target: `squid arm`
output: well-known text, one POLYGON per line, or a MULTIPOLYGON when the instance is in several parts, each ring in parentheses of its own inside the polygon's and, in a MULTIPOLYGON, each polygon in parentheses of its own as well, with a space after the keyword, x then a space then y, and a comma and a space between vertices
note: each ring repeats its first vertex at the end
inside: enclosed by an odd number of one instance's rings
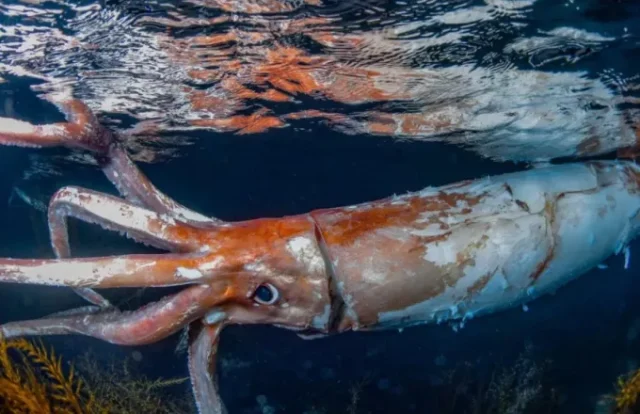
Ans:
MULTIPOLYGON (((104 173, 123 196, 133 204, 150 209, 165 216, 165 221, 178 220, 187 223, 202 225, 220 224, 216 218, 208 218, 190 210, 170 198, 156 188, 140 170, 136 167, 112 132, 102 126, 89 108, 81 101, 73 99, 57 99, 50 95, 44 97, 55 104, 67 118, 67 122, 43 125, 37 125, 9 118, 0 118, 0 144, 30 147, 42 147, 61 146, 89 150, 98 156, 104 173)), ((68 237, 66 227, 66 216, 88 219, 118 231, 125 231, 129 235, 152 246, 172 250, 188 250, 187 242, 159 238, 144 230, 128 228, 120 223, 91 218, 75 203, 63 199, 63 195, 69 196, 74 190, 70 188, 62 190, 52 200, 49 213, 49 224, 54 252, 59 259, 69 257, 68 237)), ((112 307, 110 302, 100 294, 89 288, 72 288, 76 293, 91 303, 106 308, 112 307)), ((109 199, 112 206, 118 203, 114 198, 92 194, 92 198, 109 199)), ((85 192, 76 197, 84 202, 89 196, 85 190, 75 190, 76 193, 85 192)), ((135 210, 134 205, 122 207, 130 211, 135 210)))
POLYGON ((206 217, 183 206, 166 195, 156 188, 131 160, 113 132, 103 127, 85 103, 79 100, 66 97, 62 98, 45 95, 44 98, 55 104, 66 116, 67 122, 53 124, 37 125, 9 118, 0 118, 0 144, 28 147, 47 147, 60 146, 88 150, 96 155, 105 174, 123 196, 134 203, 168 215, 185 222, 206 224, 219 223, 218 219, 206 217))
POLYGON ((224 326, 224 323, 218 323, 211 325, 200 325, 195 323, 190 325, 189 332, 189 370, 192 384, 192 388, 199 413, 227 414, 227 411, 220 397, 218 386, 216 367, 217 354, 220 334, 224 326))
POLYGON ((208 307, 216 304, 208 299, 215 296, 218 302, 224 300, 224 292, 207 285, 199 285, 189 287, 173 295, 164 298, 143 308, 130 312, 122 312, 115 310, 104 310, 100 311, 81 309, 76 312, 55 315, 45 318, 4 324, 0 326, 0 335, 6 339, 25 336, 62 335, 73 334, 85 335, 119 345, 144 345, 157 342, 177 332, 189 323, 202 317, 206 312, 208 307))

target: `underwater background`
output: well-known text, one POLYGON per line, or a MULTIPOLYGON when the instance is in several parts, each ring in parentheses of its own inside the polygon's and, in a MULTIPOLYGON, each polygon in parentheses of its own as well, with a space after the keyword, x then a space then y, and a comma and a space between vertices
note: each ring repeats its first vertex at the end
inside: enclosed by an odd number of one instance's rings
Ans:
MULTIPOLYGON (((216 82, 187 77, 147 50, 149 37, 159 32, 177 42, 204 33, 227 33, 237 26, 251 32, 252 13, 242 13, 218 26, 210 21, 229 14, 222 2, 40 1, 0 1, 0 115, 41 123, 63 120, 54 106, 38 98, 34 84, 45 90, 71 86, 76 97, 86 100, 108 125, 123 129, 152 124, 152 128, 129 142, 138 164, 158 188, 192 209, 227 221, 280 216, 374 200, 423 188, 528 168, 526 164, 492 160, 461 146, 385 134, 374 135, 314 119, 298 119, 285 126, 241 134, 237 130, 182 128, 193 118, 185 107, 185 89, 206 90, 216 82), (206 20, 186 29, 162 20, 169 15, 174 23, 183 18, 206 20), (72 39, 97 45, 77 49, 72 39)), ((568 285, 523 307, 465 322, 464 327, 444 325, 412 327, 399 332, 350 333, 312 341, 301 340, 292 332, 266 326, 231 326, 223 332, 219 354, 220 391, 230 413, 478 413, 493 412, 602 413, 605 395, 615 392, 616 379, 640 366, 640 241, 631 242, 628 270, 622 255, 615 256, 568 285), (489 401, 500 397, 511 402, 498 408, 489 401), (514 395, 500 394, 498 378, 514 395)), ((498 73, 510 70, 585 73, 584 78, 602 81, 615 95, 633 83, 640 71, 640 0, 371 1, 285 2, 279 13, 255 13, 268 22, 254 31, 270 33, 277 42, 313 51, 316 46, 303 32, 278 36, 284 24, 304 18, 330 18, 333 32, 363 34, 412 23, 411 33, 370 59, 392 66, 400 62, 410 67, 481 67, 498 73)), ((37 150, 0 146, 0 257, 51 257, 44 206, 55 190, 67 184, 117 194, 100 171, 79 154, 63 149, 37 150)), ((180 334, 159 343, 142 347, 120 347, 82 336, 48 337, 43 341, 70 363, 90 349, 98 364, 132 358, 136 370, 151 378, 187 377, 186 354, 179 346, 180 334)), ((0 286, 0 322, 34 318, 84 304, 70 289, 4 285, 0 286)), ((78 257, 155 251, 89 224, 70 223, 72 253, 78 257)), ((215 115, 230 109, 248 115, 265 108, 279 115, 312 109, 348 115, 354 111, 347 98, 321 101, 302 92, 294 104, 267 99, 256 105, 220 100, 215 115)), ((159 298, 169 290, 116 290, 105 294, 123 309, 132 309, 159 298)), ((251 64, 250 53, 239 48, 231 54, 243 64, 251 64)), ((361 112, 376 111, 375 102, 356 102, 361 112)), ((188 383, 170 391, 190 395, 188 383)), ((528 91, 520 91, 513 102, 522 102, 528 91)), ((397 111, 410 110, 412 105, 400 102, 397 111)), ((220 67, 210 65, 206 68, 213 73, 220 67)))

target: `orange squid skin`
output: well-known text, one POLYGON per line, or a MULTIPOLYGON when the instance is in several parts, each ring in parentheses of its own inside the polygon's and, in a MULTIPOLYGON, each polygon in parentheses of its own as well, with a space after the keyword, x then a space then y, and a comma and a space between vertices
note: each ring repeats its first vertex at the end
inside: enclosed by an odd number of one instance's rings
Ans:
POLYGON ((399 328, 418 324, 468 319, 525 303, 560 287, 596 266, 613 254, 624 252, 629 242, 635 238, 640 228, 640 171, 635 163, 616 161, 560 165, 460 183, 347 208, 318 211, 311 214, 321 231, 328 265, 337 281, 338 295, 344 302, 344 308, 334 327, 335 331, 399 328))
POLYGON ((288 300, 295 300, 294 307, 304 306, 306 318, 295 319, 264 308, 260 318, 254 313, 227 311, 229 323, 268 323, 322 335, 354 330, 397 328, 427 323, 465 320, 527 302, 558 288, 599 264, 613 254, 621 253, 637 233, 640 223, 640 171, 634 163, 622 161, 560 165, 464 182, 348 207, 317 210, 307 214, 277 219, 263 219, 231 224, 213 238, 227 240, 220 249, 214 248, 202 263, 217 262, 222 255, 225 264, 213 278, 251 269, 260 281, 261 270, 298 279, 296 292, 281 289, 278 278, 268 278, 282 293, 280 305, 289 306, 288 300), (303 255, 292 254, 290 247, 296 240, 307 240, 310 247, 303 255))

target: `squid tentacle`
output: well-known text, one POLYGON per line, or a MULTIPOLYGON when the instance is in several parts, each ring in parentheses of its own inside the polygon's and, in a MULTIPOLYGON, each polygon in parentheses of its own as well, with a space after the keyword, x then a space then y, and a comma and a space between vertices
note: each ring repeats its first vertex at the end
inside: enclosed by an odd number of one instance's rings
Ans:
MULTIPOLYGON (((10 118, 0 117, 0 144, 30 147, 40 147, 61 146, 85 149, 106 157, 106 161, 102 160, 102 169, 105 174, 123 196, 133 203, 190 223, 221 224, 219 220, 201 215, 179 204, 156 188, 136 166, 116 140, 113 133, 101 125, 89 107, 82 101, 75 99, 59 99, 50 94, 43 97, 56 105, 60 111, 64 113, 69 122, 41 125, 36 125, 10 118)), ((89 288, 72 288, 75 292, 89 302, 104 308, 111 307, 110 302, 100 294, 89 288)), ((56 242, 52 239, 57 258, 69 257, 69 246, 60 245, 57 249, 56 242)))
POLYGON ((191 223, 217 224, 219 220, 202 215, 183 206, 163 193, 153 185, 131 160, 112 132, 100 124, 90 108, 80 100, 68 98, 61 99, 48 95, 44 98, 56 105, 67 117, 68 122, 41 125, 37 125, 11 118, 0 117, 0 144, 30 147, 46 147, 61 146, 89 150, 101 158, 101 165, 105 174, 123 196, 134 203, 191 223))
POLYGON ((147 287, 172 286, 193 284, 201 282, 203 277, 202 272, 196 270, 202 254, 195 253, 191 254, 169 254, 127 255, 121 256, 66 259, 15 259, 7 258, 0 259, 0 282, 7 283, 24 283, 41 285, 92 288, 139 287, 147 287))
POLYGON ((102 168, 105 175, 125 198, 131 202, 161 213, 165 214, 192 225, 209 226, 223 223, 220 219, 205 216, 186 207, 169 197, 154 186, 146 176, 134 163, 120 144, 113 144, 110 149, 106 159, 102 164, 102 168))
POLYGON ((36 125, 11 118, 0 117, 0 144, 30 147, 44 147, 63 146, 71 148, 79 148, 101 153, 105 152, 113 139, 112 133, 100 125, 94 115, 83 102, 73 99, 54 101, 47 97, 66 115, 68 122, 40 125, 36 125))
POLYGON ((107 310, 97 313, 91 312, 8 323, 0 326, 0 335, 6 339, 27 336, 59 335, 76 334, 89 336, 115 344, 122 345, 145 345, 159 341, 179 331, 186 325, 203 316, 206 311, 206 301, 213 296, 218 300, 225 298, 210 285, 195 285, 132 312, 122 312, 115 310, 107 310))
POLYGON ((219 335, 224 327, 224 323, 219 323, 211 325, 203 325, 199 326, 194 323, 189 326, 189 332, 190 340, 188 352, 189 357, 188 362, 189 370, 195 402, 200 413, 221 414, 226 414, 227 411, 221 399, 218 388, 218 382, 216 376, 216 359, 219 341, 219 335))
POLYGON ((171 251, 190 252, 198 250, 201 245, 199 242, 203 235, 201 230, 179 222, 174 219, 143 208, 113 196, 78 187, 63 187, 53 196, 49 205, 48 219, 52 246, 57 256, 63 258, 71 256, 67 227, 67 219, 71 217, 91 223, 95 223, 106 229, 121 232, 136 241, 154 247, 171 251))
MULTIPOLYGON (((69 216, 86 221, 98 224, 107 229, 123 232, 135 240, 159 248, 163 248, 173 251, 192 251, 197 249, 194 234, 197 230, 186 225, 178 224, 170 217, 165 219, 156 213, 128 203, 115 197, 76 187, 65 187, 57 192, 52 198, 49 207, 48 216, 51 244, 57 258, 69 258, 71 254, 67 228, 67 220, 69 216), (182 237, 177 237, 178 231, 182 237)), ((89 302, 102 308, 109 308, 113 305, 105 298, 97 292, 89 288, 72 288, 77 294, 89 302)))

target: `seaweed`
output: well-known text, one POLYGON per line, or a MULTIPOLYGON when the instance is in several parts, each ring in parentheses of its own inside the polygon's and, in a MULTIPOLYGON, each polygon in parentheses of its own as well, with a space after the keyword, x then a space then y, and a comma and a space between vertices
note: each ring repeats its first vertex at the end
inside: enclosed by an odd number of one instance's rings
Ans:
POLYGON ((196 409, 190 389, 183 386, 189 381, 188 377, 161 379, 152 379, 134 370, 130 365, 129 358, 119 361, 113 360, 107 364, 102 364, 90 353, 86 353, 78 359, 78 369, 83 375, 87 382, 86 387, 100 402, 109 406, 108 413, 129 414, 149 413, 168 414, 195 413, 196 409), (176 388, 178 396, 172 397, 167 391, 172 388, 176 388))
POLYGON ((48 351, 41 342, 35 344, 24 339, 16 339, 8 341, 0 341, 0 405, 6 413, 42 413, 61 414, 108 413, 108 407, 99 407, 96 401, 95 396, 85 389, 83 380, 77 376, 72 365, 66 374, 61 358, 56 356, 53 350, 48 351))
POLYGON ((127 360, 119 364, 113 363, 105 368, 87 353, 80 359, 77 369, 70 363, 66 369, 62 358, 56 355, 53 349, 48 350, 41 341, 36 343, 22 339, 0 340, 0 409, 3 413, 14 414, 124 414, 145 412, 178 414, 195 412, 190 393, 181 389, 177 397, 170 398, 166 389, 184 384, 189 378, 150 379, 131 370, 127 360))
POLYGON ((640 405, 638 402, 638 398, 640 394, 640 369, 638 369, 618 378, 616 386, 617 389, 615 393, 611 398, 614 402, 614 414, 631 414, 640 413, 640 405))

